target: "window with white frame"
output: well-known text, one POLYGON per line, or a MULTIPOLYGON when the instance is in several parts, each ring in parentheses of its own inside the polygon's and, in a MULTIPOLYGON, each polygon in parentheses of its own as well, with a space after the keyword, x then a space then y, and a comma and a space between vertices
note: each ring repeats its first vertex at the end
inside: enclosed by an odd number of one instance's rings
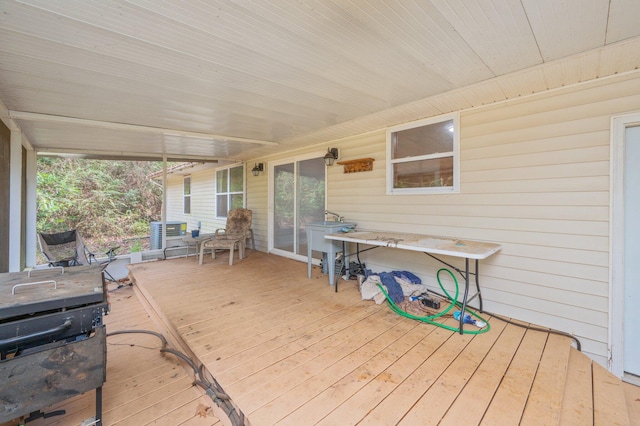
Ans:
POLYGON ((394 127, 387 130, 387 194, 414 194, 459 192, 459 121, 458 114, 447 115, 394 127))
POLYGON ((227 217, 228 210, 244 207, 244 166, 240 165, 218 170, 216 173, 216 216, 222 218, 227 217))
POLYGON ((183 213, 187 214, 191 214, 191 176, 183 176, 183 213))

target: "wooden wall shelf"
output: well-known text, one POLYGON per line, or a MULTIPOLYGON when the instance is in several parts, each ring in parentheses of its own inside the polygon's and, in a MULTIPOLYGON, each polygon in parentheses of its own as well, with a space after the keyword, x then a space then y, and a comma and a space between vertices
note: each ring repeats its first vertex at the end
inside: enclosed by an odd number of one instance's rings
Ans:
POLYGON ((373 167, 373 161, 376 161, 372 158, 363 158, 359 159, 344 161, 338 161, 337 164, 344 166, 344 173, 353 173, 358 172, 371 171, 373 167))

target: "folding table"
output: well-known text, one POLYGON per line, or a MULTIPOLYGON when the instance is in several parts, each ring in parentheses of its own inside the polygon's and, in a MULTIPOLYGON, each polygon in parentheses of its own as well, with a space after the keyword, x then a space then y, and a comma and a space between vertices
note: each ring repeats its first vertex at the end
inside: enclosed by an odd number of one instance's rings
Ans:
POLYGON ((477 297, 479 301, 479 311, 483 312, 482 300, 479 282, 479 260, 486 259, 500 250, 502 246, 494 243, 460 239, 456 238, 408 233, 401 233, 382 231, 361 231, 357 232, 328 234, 324 238, 333 241, 341 241, 343 245, 343 252, 347 253, 344 246, 347 243, 355 243, 357 257, 362 252, 376 248, 383 247, 421 252, 442 263, 460 273, 464 279, 465 286, 462 304, 462 315, 460 315, 460 333, 462 333, 464 321, 464 313, 468 302, 477 297), (465 259, 465 268, 461 269, 444 261, 436 256, 445 256, 461 258, 465 259), (475 275, 476 293, 469 298, 469 275, 475 275), (475 260, 475 272, 470 272, 469 259, 475 260), (371 246, 363 250, 359 249, 361 244, 371 246))

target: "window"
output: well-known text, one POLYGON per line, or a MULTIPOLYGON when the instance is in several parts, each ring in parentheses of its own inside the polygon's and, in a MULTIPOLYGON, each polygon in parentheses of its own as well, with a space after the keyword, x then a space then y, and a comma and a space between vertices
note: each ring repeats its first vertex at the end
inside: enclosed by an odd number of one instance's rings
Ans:
POLYGON ((229 210, 236 208, 240 208, 244 207, 244 165, 218 170, 216 173, 216 217, 226 218, 229 210))
POLYGON ((458 150, 459 133, 458 114, 453 114, 394 127, 387 130, 387 156, 388 160, 387 187, 387 194, 416 194, 458 192, 459 188, 459 159, 458 150))
POLYGON ((191 176, 185 176, 183 179, 183 211, 186 215, 191 213, 191 176))

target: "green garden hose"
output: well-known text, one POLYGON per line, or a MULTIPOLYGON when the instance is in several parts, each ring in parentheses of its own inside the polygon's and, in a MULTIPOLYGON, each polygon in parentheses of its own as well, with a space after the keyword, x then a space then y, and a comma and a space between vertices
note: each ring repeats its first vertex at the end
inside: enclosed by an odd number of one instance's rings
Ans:
MULTIPOLYGON (((458 282, 454 274, 448 269, 442 268, 437 271, 436 277, 439 285, 442 290, 451 303, 450 305, 441 312, 428 316, 417 316, 404 311, 392 301, 383 285, 377 284, 385 296, 389 305, 392 310, 401 316, 427 323, 456 332, 460 332, 459 328, 450 326, 436 321, 435 320, 445 315, 456 305, 461 306, 461 305, 457 300, 459 293, 459 287, 458 282), (444 271, 447 272, 451 277, 455 284, 455 298, 451 297, 444 287, 440 279, 440 273, 444 271)), ((490 325, 488 321, 475 312, 465 307, 465 311, 482 321, 487 325, 480 330, 469 330, 463 329, 461 333, 468 334, 479 334, 487 332, 490 330, 490 325)))

